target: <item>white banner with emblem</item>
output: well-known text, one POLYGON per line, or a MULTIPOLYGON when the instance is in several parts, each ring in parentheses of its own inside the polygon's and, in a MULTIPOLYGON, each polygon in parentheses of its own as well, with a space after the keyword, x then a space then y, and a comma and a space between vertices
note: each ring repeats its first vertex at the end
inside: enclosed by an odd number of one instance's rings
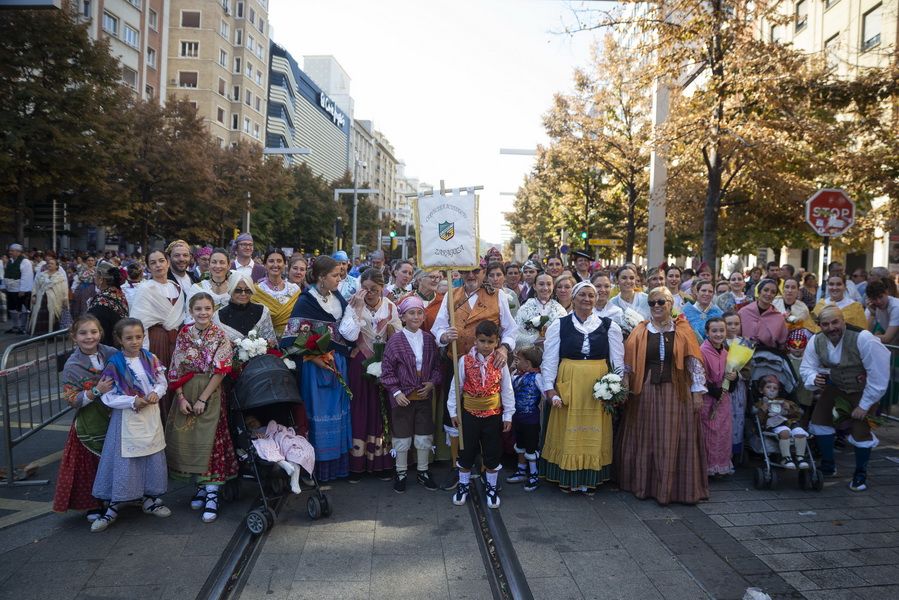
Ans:
POLYGON ((431 195, 419 195, 415 204, 415 223, 417 239, 417 254, 418 266, 423 269, 434 268, 472 269, 479 268, 478 243, 478 199, 473 189, 468 190, 452 190, 450 195, 436 191, 431 195))

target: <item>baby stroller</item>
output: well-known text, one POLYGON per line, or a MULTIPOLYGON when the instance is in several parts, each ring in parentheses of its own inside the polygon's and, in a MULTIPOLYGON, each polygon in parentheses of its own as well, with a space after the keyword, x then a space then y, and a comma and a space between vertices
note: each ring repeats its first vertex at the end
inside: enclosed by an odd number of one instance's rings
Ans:
MULTIPOLYGON (((275 521, 275 514, 272 508, 273 501, 290 493, 286 474, 279 466, 260 457, 252 442, 252 436, 245 419, 245 411, 252 411, 259 416, 262 423, 272 419, 279 423, 293 427, 294 423, 291 407, 302 402, 294 375, 280 358, 268 354, 252 358, 246 365, 235 383, 231 399, 230 421, 232 429, 232 437, 240 465, 239 478, 228 492, 235 498, 239 495, 239 480, 254 480, 259 488, 261 503, 250 510, 246 516, 246 525, 253 534, 260 534, 271 529, 275 521)), ((312 484, 311 493, 307 500, 307 514, 314 520, 331 515, 331 506, 326 496, 322 491, 313 473, 307 473, 312 484)))
MULTIPOLYGON (((775 351, 764 349, 757 349, 752 359, 750 372, 751 390, 749 396, 750 410, 753 426, 747 428, 749 436, 744 444, 763 457, 764 465, 756 468, 753 481, 755 489, 776 489, 778 482, 777 468, 787 470, 772 456, 779 456, 778 436, 770 431, 766 431, 759 416, 760 411, 755 405, 761 398, 758 382, 771 374, 779 380, 785 398, 795 399, 795 392, 799 380, 790 363, 785 357, 775 351)), ((818 469, 808 444, 804 456, 810 468, 797 470, 799 489, 821 491, 824 484, 823 474, 818 469)), ((790 444, 795 453, 795 443, 791 437, 790 444)))

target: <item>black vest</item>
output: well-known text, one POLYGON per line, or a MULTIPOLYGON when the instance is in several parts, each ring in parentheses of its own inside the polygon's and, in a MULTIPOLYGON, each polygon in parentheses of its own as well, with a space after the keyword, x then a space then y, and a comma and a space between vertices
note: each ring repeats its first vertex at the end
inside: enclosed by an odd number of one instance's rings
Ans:
POLYGON ((565 358, 575 360, 597 360, 609 358, 609 350, 608 333, 611 321, 608 317, 601 317, 602 324, 588 335, 590 351, 588 356, 582 353, 582 348, 585 335, 574 328, 573 319, 577 317, 572 313, 560 319, 560 339, 559 356, 560 360, 565 358))

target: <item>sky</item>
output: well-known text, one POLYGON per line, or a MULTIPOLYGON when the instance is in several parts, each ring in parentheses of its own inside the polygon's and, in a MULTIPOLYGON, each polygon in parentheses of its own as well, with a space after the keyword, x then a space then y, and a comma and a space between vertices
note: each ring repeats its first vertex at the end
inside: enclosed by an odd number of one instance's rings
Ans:
POLYGON ((406 162, 406 175, 437 186, 442 178, 448 187, 485 186, 480 193, 480 237, 493 242, 501 242, 502 213, 512 210, 512 196, 533 164, 533 156, 500 155, 500 148, 532 149, 548 142, 540 119, 551 106, 554 93, 570 91, 575 67, 587 65, 594 36, 588 33, 560 34, 575 21, 568 0, 270 0, 270 19, 273 41, 285 47, 302 65, 302 55, 332 54, 350 76, 356 119, 370 120, 393 144, 397 158, 406 162))

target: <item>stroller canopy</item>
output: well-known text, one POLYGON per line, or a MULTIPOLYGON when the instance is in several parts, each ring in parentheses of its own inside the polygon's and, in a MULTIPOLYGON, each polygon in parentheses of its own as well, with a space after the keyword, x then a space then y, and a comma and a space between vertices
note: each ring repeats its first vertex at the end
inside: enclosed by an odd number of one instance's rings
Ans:
POLYGON ((239 410, 246 410, 278 403, 302 403, 297 383, 297 379, 281 358, 267 354, 250 359, 244 367, 234 386, 234 396, 232 400, 232 408, 239 410))

